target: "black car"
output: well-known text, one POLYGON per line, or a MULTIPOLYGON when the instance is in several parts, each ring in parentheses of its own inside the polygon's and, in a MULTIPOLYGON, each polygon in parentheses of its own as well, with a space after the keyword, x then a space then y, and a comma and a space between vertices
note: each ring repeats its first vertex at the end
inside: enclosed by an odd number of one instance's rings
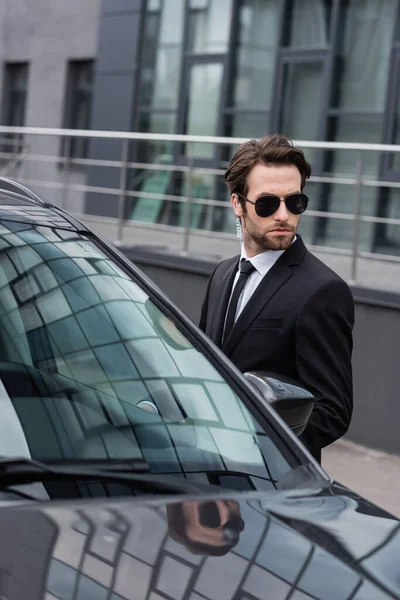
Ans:
POLYGON ((5 599, 114 600, 249 600, 264 599, 377 600, 400 597, 400 521, 329 478, 294 435, 303 429, 312 406, 312 396, 293 382, 265 373, 242 375, 206 337, 133 264, 94 231, 59 208, 46 204, 19 183, 0 178, 0 471, 0 597, 5 599))

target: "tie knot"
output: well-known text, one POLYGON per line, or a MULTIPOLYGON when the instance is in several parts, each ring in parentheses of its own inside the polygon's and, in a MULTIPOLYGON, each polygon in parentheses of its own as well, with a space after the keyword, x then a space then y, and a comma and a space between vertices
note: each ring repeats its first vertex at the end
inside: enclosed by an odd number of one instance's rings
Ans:
POLYGON ((254 265, 248 260, 244 259, 242 259, 240 265, 240 272, 241 274, 250 275, 255 269, 254 265))

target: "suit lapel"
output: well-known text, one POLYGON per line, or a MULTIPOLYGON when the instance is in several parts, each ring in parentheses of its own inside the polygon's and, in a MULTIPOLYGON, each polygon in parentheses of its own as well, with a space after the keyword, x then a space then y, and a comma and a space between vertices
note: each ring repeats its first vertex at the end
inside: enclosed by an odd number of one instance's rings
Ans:
POLYGON ((246 331, 261 311, 268 303, 275 294, 286 282, 293 274, 295 269, 303 258, 307 250, 299 235, 297 239, 292 245, 278 260, 261 281, 256 290, 241 313, 234 326, 222 349, 226 355, 230 355, 246 331))
POLYGON ((228 303, 229 301, 233 283, 238 267, 240 255, 228 260, 226 264, 226 268, 222 276, 220 284, 221 293, 218 300, 214 313, 214 317, 212 327, 212 339, 217 346, 221 348, 223 330, 228 303))

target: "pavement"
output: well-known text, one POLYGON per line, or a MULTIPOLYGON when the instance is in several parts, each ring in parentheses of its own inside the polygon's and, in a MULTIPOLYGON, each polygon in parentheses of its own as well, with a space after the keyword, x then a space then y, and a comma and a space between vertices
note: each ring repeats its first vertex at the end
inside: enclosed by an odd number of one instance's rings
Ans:
POLYGON ((385 509, 400 518, 400 456, 388 454, 361 446, 346 440, 340 440, 323 450, 322 457, 322 466, 332 478, 355 491, 367 499, 385 509))

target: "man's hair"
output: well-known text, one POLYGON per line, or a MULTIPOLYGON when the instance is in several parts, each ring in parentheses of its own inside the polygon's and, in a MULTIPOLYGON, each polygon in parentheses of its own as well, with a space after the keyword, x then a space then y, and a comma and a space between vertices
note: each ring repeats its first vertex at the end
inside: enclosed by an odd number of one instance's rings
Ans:
POLYGON ((303 189, 306 181, 311 175, 311 166, 306 160, 302 150, 294 146, 292 141, 280 134, 274 134, 265 136, 260 139, 252 139, 240 145, 230 162, 229 166, 225 174, 225 179, 230 193, 237 193, 246 196, 248 190, 247 179, 250 172, 255 165, 260 162, 269 165, 293 165, 297 167, 301 176, 301 189, 303 189))

